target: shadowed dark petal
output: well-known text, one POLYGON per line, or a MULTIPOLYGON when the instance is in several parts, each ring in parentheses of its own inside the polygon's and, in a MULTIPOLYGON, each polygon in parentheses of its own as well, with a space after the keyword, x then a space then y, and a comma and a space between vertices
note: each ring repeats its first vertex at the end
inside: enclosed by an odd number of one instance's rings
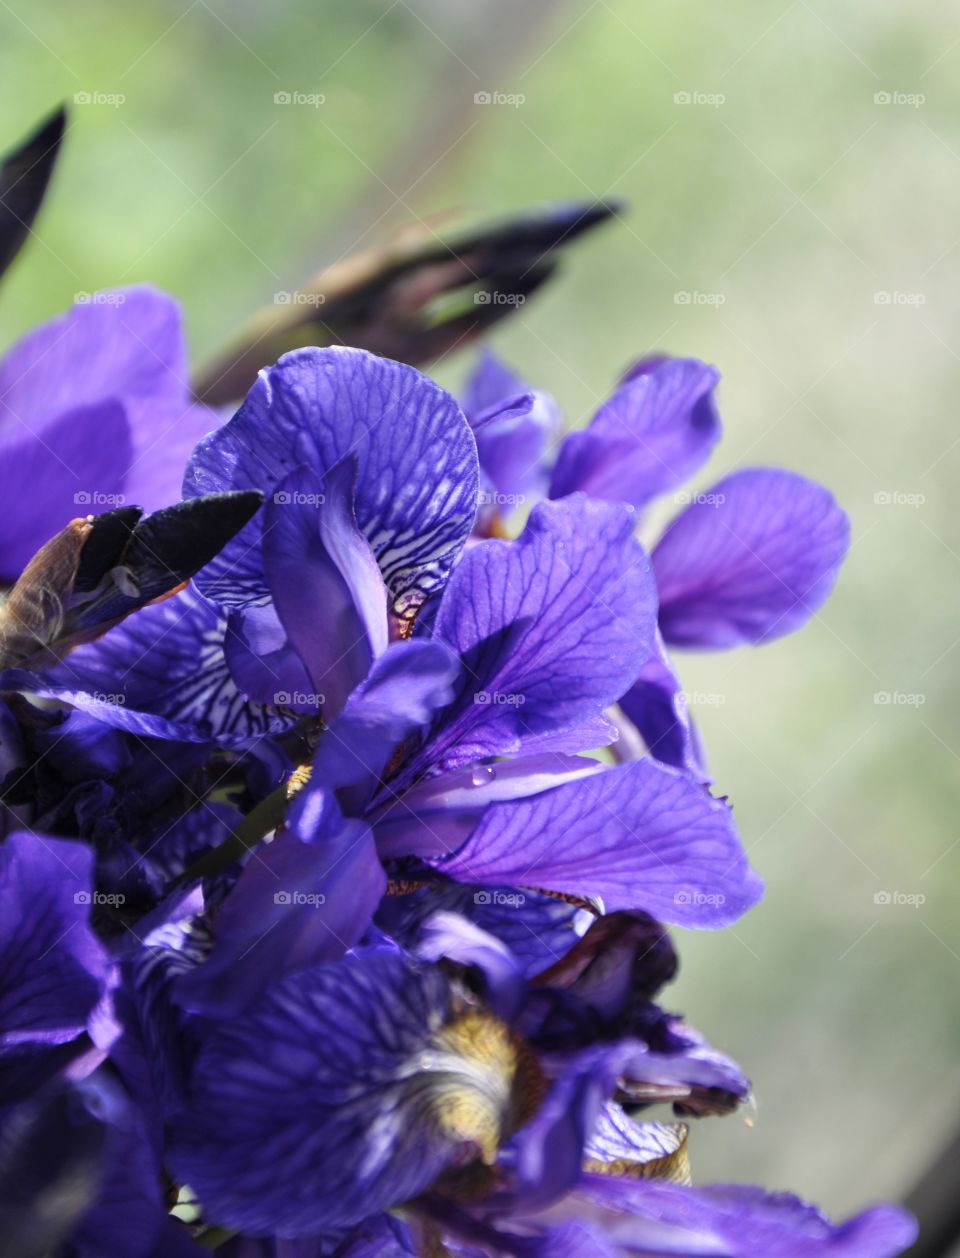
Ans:
POLYGON ((65 128, 66 111, 62 104, 57 110, 0 160, 0 277, 4 274, 25 241, 42 203, 55 165, 65 128))
POLYGON ((660 629, 668 645, 715 649, 767 641, 797 629, 813 615, 829 595, 849 544, 849 520, 826 489, 796 474, 778 469, 750 469, 732 473, 699 497, 672 522, 653 551, 652 559, 660 596, 660 629))
POLYGON ((13 1083, 22 1056, 40 1058, 49 1048, 74 1040, 85 1030, 92 1010, 108 987, 109 965, 107 954, 90 927, 93 852, 82 844, 23 831, 11 834, 0 848, 0 1041, 0 1098, 7 1099, 8 1087, 13 1083))
POLYGON ((287 728, 292 720, 246 702, 231 676, 223 653, 225 622, 219 611, 191 586, 171 598, 139 610, 95 642, 77 648, 57 664, 34 673, 6 674, 16 678, 16 685, 42 695, 61 698, 113 727, 154 737, 238 745, 287 728))
POLYGON ((592 920, 589 912, 559 898, 526 890, 521 892, 509 887, 472 886, 443 881, 407 893, 387 897, 378 909, 377 922, 404 947, 415 951, 424 922, 441 909, 465 917, 484 932, 491 934, 507 947, 526 978, 535 975, 559 959, 577 940, 585 922, 592 920))
POLYGON ((251 1235, 309 1236, 328 1228, 346 1227, 420 1193, 449 1164, 470 1157, 496 1139, 510 1095, 515 1058, 503 1025, 475 1015, 452 1019, 447 982, 436 968, 418 967, 398 953, 361 954, 300 974, 276 985, 243 1017, 217 1028, 202 1048, 193 1079, 192 1106, 173 1130, 171 1160, 175 1173, 195 1188, 211 1219, 251 1235))
POLYGON ((761 897, 763 883, 749 867, 739 842, 729 808, 682 774, 647 759, 587 776, 522 800, 491 804, 465 843, 450 857, 431 861, 447 875, 468 882, 530 886, 601 899, 607 909, 642 908, 659 919, 692 927, 715 928, 736 920, 761 897))
POLYGON ((490 756, 517 752, 527 737, 559 733, 595 719, 632 684, 651 649, 656 600, 648 559, 632 535, 634 514, 624 505, 593 502, 580 495, 563 502, 538 504, 521 536, 515 542, 487 541, 470 548, 459 563, 443 596, 434 634, 455 648, 464 662, 465 678, 458 698, 440 718, 417 763, 454 768, 490 756))
POLYGON ((593 497, 624 501, 638 507, 687 480, 706 460, 720 435, 720 421, 711 395, 720 377, 716 369, 695 359, 665 359, 636 374, 630 374, 598 411, 588 428, 568 434, 561 446, 549 493, 557 499, 579 489, 593 497))
POLYGON ((184 976, 177 986, 177 999, 185 1008, 212 1018, 232 1017, 255 1001, 268 985, 287 975, 339 958, 362 938, 386 887, 386 877, 378 858, 371 833, 361 821, 345 821, 333 801, 317 790, 299 796, 290 811, 285 829, 250 857, 237 883, 218 910, 214 926, 215 945, 208 960, 184 976))
POLYGON ((621 711, 636 728, 650 754, 660 762, 688 772, 703 783, 708 781, 705 768, 700 757, 685 696, 658 631, 655 641, 655 649, 632 686, 619 700, 621 711))
MULTIPOLYGON (((321 477, 344 458, 355 456, 358 469, 354 505, 358 526, 373 548, 396 613, 411 616, 427 596, 444 582, 472 527, 477 502, 478 472, 475 441, 454 399, 414 369, 358 350, 336 348, 296 350, 262 372, 234 420, 198 444, 183 484, 185 496, 232 488, 259 488, 271 495, 286 476, 303 464, 321 477)), ((267 594, 259 546, 265 523, 257 518, 207 568, 200 583, 204 592, 225 606, 242 606, 267 594)))

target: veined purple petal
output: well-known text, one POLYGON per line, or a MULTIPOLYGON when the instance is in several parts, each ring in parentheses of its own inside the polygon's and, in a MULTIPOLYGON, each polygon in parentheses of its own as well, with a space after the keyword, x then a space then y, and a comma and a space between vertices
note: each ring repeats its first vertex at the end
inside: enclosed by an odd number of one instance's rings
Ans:
POLYGON ((489 1061, 481 1054, 463 1060, 447 982, 436 967, 417 967, 399 953, 370 952, 307 971, 275 985, 246 1015, 218 1027, 204 1044, 194 1074, 191 1107, 174 1129, 170 1158, 175 1172, 196 1190, 211 1218, 251 1235, 310 1236, 324 1229, 350 1226, 420 1193, 478 1137, 497 1134, 500 1107, 509 1097, 509 1082, 498 1082, 503 1060, 489 1061))
POLYGON ((274 606, 292 645, 306 668, 328 722, 341 710, 350 692, 365 677, 374 659, 386 649, 388 638, 387 591, 370 544, 357 527, 352 508, 356 462, 351 458, 337 465, 323 480, 305 466, 284 479, 267 506, 263 543, 264 564, 274 606))
POLYGON ((624 501, 639 507, 683 482, 705 462, 720 435, 720 423, 712 395, 720 376, 716 369, 695 359, 665 359, 627 377, 595 415, 588 428, 569 434, 561 446, 549 493, 555 499, 580 489, 593 497, 624 501))
POLYGON ((515 542, 488 541, 469 548, 452 576, 436 619, 435 635, 459 651, 465 670, 460 696, 439 718, 434 732, 418 762, 453 767, 520 750, 525 738, 555 734, 594 720, 629 687, 651 650, 656 600, 647 557, 633 537, 633 513, 624 505, 595 502, 578 495, 562 502, 538 504, 523 533, 515 542))
POLYGON ((653 551, 652 559, 660 596, 660 629, 667 644, 714 650, 767 641, 795 630, 813 615, 828 597, 849 544, 849 520, 828 491, 805 477, 779 469, 746 469, 729 475, 699 497, 674 519, 653 551))
POLYGON ((232 679, 223 652, 226 623, 218 610, 191 586, 175 596, 140 609, 95 642, 78 647, 58 663, 35 672, 12 671, 3 678, 11 687, 63 699, 114 728, 153 737, 238 745, 288 727, 291 720, 248 703, 232 679))
MULTIPOLYGON (((258 487, 271 494, 289 473, 304 464, 321 476, 344 458, 356 457, 358 470, 354 504, 357 523, 373 548, 396 613, 410 615, 444 582, 472 527, 477 501, 478 471, 475 441, 454 399, 414 369, 356 349, 333 348, 296 350, 263 371, 236 417, 198 445, 187 471, 183 489, 186 497, 223 488, 258 487)), ((242 606, 267 594, 259 551, 265 521, 257 516, 204 571, 199 583, 206 594, 226 607, 242 606)))
POLYGON ((729 808, 681 773, 646 759, 591 775, 522 800, 491 805, 465 843, 451 857, 434 859, 435 868, 460 881, 537 887, 576 895, 600 897, 607 909, 641 908, 662 920, 692 927, 715 928, 736 920, 761 897, 762 882, 749 867, 739 842, 729 808))
POLYGON ((891 1258, 907 1249, 916 1237, 916 1222, 904 1211, 892 1206, 877 1206, 841 1224, 833 1224, 819 1210, 788 1193, 769 1194, 750 1186, 722 1185, 693 1188, 667 1182, 605 1175, 585 1175, 577 1191, 550 1213, 579 1215, 585 1227, 594 1225, 614 1243, 611 1253, 624 1256, 655 1253, 683 1258, 753 1258, 761 1254, 769 1258, 891 1258))

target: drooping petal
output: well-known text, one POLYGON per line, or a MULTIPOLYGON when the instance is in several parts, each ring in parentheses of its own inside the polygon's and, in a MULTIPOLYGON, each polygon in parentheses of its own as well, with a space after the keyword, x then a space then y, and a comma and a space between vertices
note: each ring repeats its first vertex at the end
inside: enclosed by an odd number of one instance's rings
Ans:
POLYGON ((336 791, 350 815, 361 815, 386 770, 395 750, 407 739, 425 730, 437 711, 450 701, 453 683, 459 672, 458 660, 441 641, 415 640, 391 644, 374 664, 369 674, 350 696, 345 707, 321 739, 314 762, 312 785, 336 791))
POLYGON ((476 437, 481 468, 494 493, 507 501, 495 501, 492 505, 509 508, 521 504, 529 494, 543 494, 548 474, 547 456, 549 444, 559 425, 560 416, 556 404, 548 394, 531 389, 487 348, 482 352, 468 381, 464 396, 464 409, 476 437))
POLYGON ((640 734, 649 753, 662 763, 685 770, 702 782, 708 781, 683 689, 658 631, 655 640, 655 648, 633 685, 619 700, 619 708, 640 734))
POLYGON ((353 955, 276 984, 246 1015, 218 1027, 204 1044, 194 1072, 191 1106, 174 1128, 170 1158, 174 1171, 195 1188, 211 1218, 252 1235, 310 1236, 324 1229, 348 1226, 421 1193, 448 1166, 494 1150, 512 1103, 512 1089, 518 1066, 515 1047, 503 1025, 480 1014, 456 1015, 447 983, 437 968, 416 966, 400 954, 380 951, 353 955))
POLYGON ((487 541, 467 551, 448 585, 437 617, 435 635, 459 651, 466 672, 459 696, 439 720, 419 762, 451 768, 491 756, 517 752, 525 739, 565 731, 596 718, 630 686, 651 649, 656 599, 646 555, 632 536, 633 514, 626 506, 594 502, 580 495, 559 503, 542 503, 534 509, 523 535, 514 542, 487 541))
POLYGON ((303 662, 328 722, 341 710, 348 695, 366 675, 374 659, 386 649, 388 638, 387 592, 371 546, 357 526, 353 506, 355 463, 353 459, 341 462, 322 480, 308 468, 300 468, 283 480, 267 506, 263 546, 264 562, 273 602, 293 649, 303 662))
MULTIPOLYGON (((188 497, 216 488, 257 487, 271 494, 289 473, 304 464, 321 476, 345 457, 355 456, 358 469, 354 504, 357 522, 373 549, 397 614, 412 615, 426 597, 443 584, 471 529, 477 502, 478 472, 475 440, 453 398, 412 368, 356 349, 295 350, 261 373, 240 411, 230 422, 199 444, 188 468, 183 491, 188 497)), ((259 548, 264 522, 255 520, 204 572, 200 588, 223 606, 242 606, 267 594, 259 548)))
POLYGON ((753 1258, 761 1253, 766 1258, 889 1258, 906 1250, 916 1237, 916 1223, 903 1209, 880 1205, 837 1225, 814 1207, 787 1193, 769 1194, 758 1188, 735 1185, 721 1185, 693 1188, 658 1180, 587 1174, 572 1196, 551 1211, 561 1217, 574 1213, 585 1228, 609 1239, 613 1255, 669 1254, 682 1258, 753 1258))
POLYGON ((685 775, 649 760, 642 760, 573 781, 517 801, 491 805, 464 844, 451 856, 430 862, 448 876, 467 882, 540 887, 569 894, 600 897, 607 909, 641 908, 662 920, 692 927, 715 928, 736 920, 759 899, 763 884, 747 864, 728 808, 685 775))
POLYGON ((778 469, 747 469, 731 474, 699 497, 672 521, 652 554, 660 597, 660 629, 667 644, 704 649, 717 649, 767 641, 793 631, 808 620, 828 597, 849 544, 849 520, 828 490, 797 474, 778 469))
POLYGON ((212 1018, 232 1017, 254 1002, 268 985, 288 975, 338 958, 360 941, 387 886, 370 830, 360 821, 345 821, 333 801, 316 791, 299 797, 290 812, 286 827, 274 840, 251 855, 237 883, 218 910, 215 922, 215 944, 210 957, 180 980, 177 997, 185 1008, 212 1018))
POLYGON ((595 415, 588 428, 569 434, 561 446, 549 493, 555 499, 580 489, 593 497, 624 501, 639 507, 683 482, 705 462, 720 435, 720 423, 712 395, 720 376, 716 369, 695 359, 667 359, 654 362, 651 368, 628 376, 595 415))
POLYGON ((106 991, 110 970, 108 955, 91 928, 93 852, 82 844, 25 831, 12 833, 0 848, 0 1090, 0 1100, 20 1099, 17 1082, 24 1068, 35 1082, 43 1072, 43 1061, 58 1064, 64 1056, 55 1050, 82 1035, 93 1009, 106 991))

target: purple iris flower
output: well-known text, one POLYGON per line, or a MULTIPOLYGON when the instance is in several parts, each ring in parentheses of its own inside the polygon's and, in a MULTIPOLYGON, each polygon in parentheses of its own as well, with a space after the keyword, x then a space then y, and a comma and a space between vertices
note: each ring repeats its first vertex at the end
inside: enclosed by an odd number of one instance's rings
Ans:
POLYGON ((0 363, 0 478, 5 487, 5 513, 0 535, 0 581, 11 583, 40 546, 74 517, 96 514, 124 503, 152 511, 177 501, 184 463, 199 438, 220 422, 215 412, 192 402, 187 379, 186 357, 178 306, 171 298, 145 285, 93 294, 74 305, 68 313, 36 329, 10 348, 0 363))
MULTIPOLYGON (((658 758, 703 777, 702 757, 667 647, 713 650, 766 642, 797 629, 815 613, 829 595, 849 544, 849 521, 828 491, 798 474, 775 468, 748 468, 731 473, 704 492, 692 496, 650 552, 659 600, 657 641, 638 679, 620 698, 620 708, 658 758)), ((567 434, 554 454, 542 428, 539 442, 531 442, 532 393, 518 397, 515 377, 489 354, 480 361, 468 384, 467 397, 482 396, 489 415, 499 406, 512 418, 499 426, 483 420, 492 438, 480 450, 492 477, 528 485, 549 477, 549 495, 556 500, 577 491, 602 499, 627 502, 641 511, 659 496, 675 490, 705 463, 721 435, 720 421, 713 395, 720 376, 716 369, 695 359, 647 358, 631 368, 585 429, 567 434)))
MULTIPOLYGON (((818 1255, 880 1258, 900 1252, 916 1235, 912 1221, 901 1211, 880 1206, 838 1226, 796 1198, 735 1186, 690 1188, 685 1124, 643 1121, 635 1107, 671 1097, 682 1113, 698 1098, 743 1098, 748 1086, 734 1064, 693 1038, 664 1052, 630 1031, 631 987, 643 986, 644 962, 640 936, 612 967, 594 955, 604 981, 590 977, 589 964, 571 963, 526 985, 502 942, 447 914, 427 926, 419 958, 384 942, 288 979, 271 988, 244 1014, 212 1030, 200 1045, 189 1073, 184 1102, 172 1119, 171 1161, 176 1173, 195 1187, 214 1215, 246 1237, 297 1238, 312 1252, 361 1252, 377 1238, 386 1253, 420 1252, 426 1236, 500 1255, 553 1254, 818 1255), (539 1050, 533 996, 582 999, 621 1034, 562 1054, 539 1050), (384 1215, 403 1201, 403 1229, 390 1235, 384 1215)), ((235 1253, 283 1252, 241 1246, 235 1253)))
POLYGON ((651 759, 611 768, 576 754, 609 742, 616 734, 603 712, 630 687, 654 648, 656 596, 648 558, 634 538, 633 509, 576 495, 539 505, 517 541, 487 541, 460 553, 476 519, 476 456, 469 426, 452 399, 414 370, 353 350, 303 350, 266 371, 235 418, 200 444, 187 471, 186 486, 199 494, 262 486, 268 505, 198 576, 198 590, 135 614, 100 642, 82 647, 36 681, 37 688, 133 733, 247 745, 288 728, 290 711, 324 716, 310 783, 290 809, 285 830, 246 869, 217 916, 215 952, 189 985, 194 1007, 208 1011, 242 1008, 277 974, 336 957, 364 938, 388 882, 413 866, 420 881, 483 887, 513 886, 602 900, 608 908, 643 908, 668 921, 713 928, 738 918, 760 895, 761 883, 745 862, 728 807, 687 776, 651 759), (110 706, 93 697, 112 680, 126 700, 110 706))

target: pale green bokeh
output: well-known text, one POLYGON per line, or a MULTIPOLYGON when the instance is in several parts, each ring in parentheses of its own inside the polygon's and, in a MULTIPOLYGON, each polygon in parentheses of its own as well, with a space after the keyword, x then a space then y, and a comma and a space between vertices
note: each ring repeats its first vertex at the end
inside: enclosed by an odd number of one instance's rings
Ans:
MULTIPOLYGON (((562 276, 494 338, 513 363, 561 400, 571 423, 581 423, 627 361, 652 347, 698 355, 721 366, 725 442, 699 487, 736 464, 783 463, 828 483, 853 517, 854 547, 834 599, 800 635, 760 650, 682 660, 719 789, 732 797, 745 842, 769 886, 765 903, 729 932, 680 938, 685 970, 668 1001, 752 1073, 760 1108, 752 1131, 736 1118, 697 1124, 692 1148, 697 1179, 743 1179, 797 1190, 837 1212, 904 1191, 950 1129, 960 1091, 957 660, 958 554, 957 298, 959 45, 940 4, 876 2, 715 5, 687 0, 652 7, 616 0, 563 7, 514 45, 506 24, 492 46, 483 3, 137 3, 9 0, 0 10, 0 139, 9 143, 56 101, 83 91, 125 95, 122 105, 78 105, 52 198, 0 301, 4 342, 88 289, 151 280, 182 298, 196 353, 212 351, 248 312, 322 263, 412 217, 456 205, 494 213, 542 200, 625 194, 633 209, 569 257, 562 276), (284 90, 326 95, 323 106, 275 106, 272 95, 284 90), (472 104, 478 89, 525 95, 521 106, 472 104), (874 903, 883 890, 927 897, 921 908, 874 903), (877 692, 922 696, 921 705, 875 703, 877 692), (723 304, 678 304, 677 293, 719 294, 723 304), (923 94, 924 102, 876 103, 876 92, 923 94), (676 103, 676 92, 726 97, 721 103, 676 103), (922 496, 920 505, 877 501, 876 494, 922 496)), ((465 359, 441 365, 445 384, 462 379, 465 359)))

